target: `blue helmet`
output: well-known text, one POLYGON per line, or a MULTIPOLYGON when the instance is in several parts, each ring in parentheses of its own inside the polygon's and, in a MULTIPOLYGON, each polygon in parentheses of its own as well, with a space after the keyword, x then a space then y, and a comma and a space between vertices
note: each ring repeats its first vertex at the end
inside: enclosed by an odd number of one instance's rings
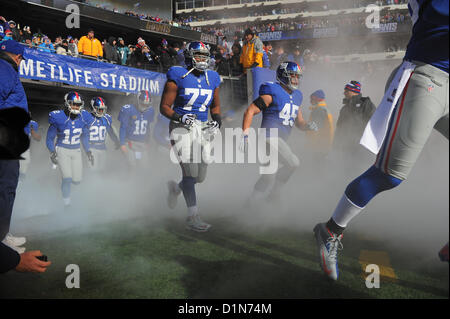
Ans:
POLYGON ((289 62, 283 62, 278 66, 276 74, 277 74, 277 80, 284 85, 292 90, 298 89, 302 75, 303 71, 301 67, 297 63, 287 61, 289 62))
POLYGON ((98 117, 102 117, 106 114, 107 108, 106 104, 103 98, 99 97, 96 97, 91 100, 91 105, 93 113, 98 117))
POLYGON ((64 98, 65 102, 65 105, 68 109, 70 113, 75 114, 80 114, 80 113, 84 106, 84 102, 78 92, 72 91, 68 93, 67 93, 64 98))
POLYGON ((150 108, 151 104, 151 96, 149 91, 145 90, 142 90, 138 93, 137 98, 137 106, 140 111, 143 112, 149 108, 150 108))
POLYGON ((185 54, 185 62, 188 68, 192 68, 200 71, 204 71, 209 68, 210 58, 210 52, 207 46, 203 42, 199 42, 195 41, 197 42, 192 42, 188 44, 184 52, 185 54))

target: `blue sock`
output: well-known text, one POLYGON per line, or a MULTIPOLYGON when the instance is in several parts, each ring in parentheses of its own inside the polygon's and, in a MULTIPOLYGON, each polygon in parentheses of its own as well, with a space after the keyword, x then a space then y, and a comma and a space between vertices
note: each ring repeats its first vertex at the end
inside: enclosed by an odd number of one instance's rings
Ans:
POLYGON ((183 177, 180 187, 182 189, 185 200, 188 207, 196 206, 196 202, 195 183, 195 178, 191 177, 183 177))
POLYGON ((374 166, 372 166, 363 174, 350 183, 346 189, 345 194, 353 203, 362 208, 366 206, 375 196, 381 192, 392 189, 398 186, 402 181, 402 180, 384 173, 380 170, 374 166))

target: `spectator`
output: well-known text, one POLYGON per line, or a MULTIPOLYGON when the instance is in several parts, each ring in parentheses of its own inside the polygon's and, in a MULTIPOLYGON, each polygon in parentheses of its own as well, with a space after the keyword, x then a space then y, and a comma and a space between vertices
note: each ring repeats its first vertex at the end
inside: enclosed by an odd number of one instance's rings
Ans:
POLYGON ((55 51, 55 49, 50 39, 46 36, 44 36, 43 41, 43 43, 38 46, 38 50, 43 52, 54 53, 55 51))
POLYGON ((176 60, 178 65, 186 68, 185 57, 184 52, 185 50, 186 42, 183 42, 181 48, 179 44, 175 44, 174 47, 174 48, 177 53, 176 60))
POLYGON ((68 49, 68 44, 66 39, 65 39, 61 41, 61 43, 56 45, 55 47, 56 49, 56 53, 62 55, 67 55, 68 49))
POLYGON ((78 45, 76 39, 74 39, 70 36, 69 35, 67 39, 68 45, 68 54, 69 54, 76 57, 77 55, 78 57, 78 45))
POLYGON ((118 40, 119 44, 118 42, 117 50, 119 55, 119 60, 121 65, 126 65, 127 63, 128 58, 130 54, 130 49, 126 46, 123 38, 119 37, 118 40))
POLYGON ((12 37, 14 41, 21 42, 22 40, 22 36, 21 38, 20 32, 17 28, 17 24, 12 20, 8 22, 9 28, 12 33, 12 37))
POLYGON ((239 43, 240 42, 235 42, 232 47, 232 56, 230 60, 229 61, 231 76, 241 76, 243 73, 243 67, 241 63, 240 64, 241 47, 239 43))
POLYGON ((302 67, 304 66, 304 60, 299 46, 296 46, 294 49, 293 54, 291 54, 288 56, 288 60, 291 61, 295 62, 302 67))
POLYGON ((116 38, 112 36, 110 36, 104 46, 104 58, 108 61, 114 63, 119 63, 119 55, 117 49, 116 42, 116 38))
POLYGON ((216 53, 215 58, 215 68, 219 75, 225 76, 229 76, 230 74, 229 65, 227 60, 224 55, 225 55, 225 49, 222 47, 220 47, 218 53, 216 53))
POLYGON ((356 152, 359 147, 359 141, 369 120, 376 109, 375 105, 372 103, 369 97, 362 97, 361 92, 361 84, 356 81, 352 81, 345 86, 344 93, 343 107, 340 112, 336 127, 335 141, 334 146, 339 150, 344 151, 344 153, 349 154, 356 152))
POLYGON ((318 131, 311 131, 307 132, 307 146, 314 156, 314 159, 318 161, 323 159, 331 149, 334 135, 334 124, 332 115, 328 112, 325 98, 325 94, 323 90, 318 90, 311 94, 310 99, 311 104, 310 111, 311 111, 309 121, 312 121, 316 123, 318 127, 318 131))
POLYGON ((4 17, 0 16, 0 41, 3 40, 6 35, 7 31, 11 31, 9 30, 9 26, 4 17))
POLYGON ((88 32, 87 36, 83 36, 78 43, 78 52, 81 54, 89 56, 98 57, 103 57, 103 51, 102 46, 100 41, 94 37, 94 31, 91 27, 88 32))
POLYGON ((244 69, 245 74, 249 68, 259 67, 263 67, 263 44, 261 40, 256 36, 253 30, 247 29, 244 35, 245 39, 240 61, 244 69))
POLYGON ((22 37, 23 41, 29 44, 31 44, 32 39, 32 35, 29 26, 25 26, 23 29, 22 37))
POLYGON ((163 39, 161 43, 161 47, 160 45, 157 50, 157 55, 159 56, 159 60, 162 65, 164 72, 174 65, 176 65, 177 59, 176 61, 177 53, 173 48, 172 48, 168 46, 168 44, 167 40, 163 39))
POLYGON ((276 52, 273 56, 272 54, 271 68, 274 70, 283 62, 288 60, 288 57, 284 50, 283 46, 280 45, 276 50, 276 52))

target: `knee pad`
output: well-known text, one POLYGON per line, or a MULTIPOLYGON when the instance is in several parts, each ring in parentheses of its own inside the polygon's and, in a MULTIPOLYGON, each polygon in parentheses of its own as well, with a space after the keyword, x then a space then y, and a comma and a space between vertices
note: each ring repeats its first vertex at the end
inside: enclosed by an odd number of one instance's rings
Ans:
POLYGON ((392 189, 396 187, 401 184, 402 180, 384 173, 381 170, 374 166, 373 166, 359 177, 349 184, 345 192, 346 196, 355 204, 360 207, 365 207, 370 200, 378 194, 384 191, 392 189))

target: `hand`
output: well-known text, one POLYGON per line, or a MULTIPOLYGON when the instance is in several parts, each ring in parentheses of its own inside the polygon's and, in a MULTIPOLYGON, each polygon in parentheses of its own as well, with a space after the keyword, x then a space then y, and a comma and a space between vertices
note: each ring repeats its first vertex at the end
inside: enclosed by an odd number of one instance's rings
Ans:
POLYGON ((241 137, 240 145, 239 146, 239 150, 245 154, 248 152, 248 135, 244 134, 241 137))
POLYGON ((197 117, 195 114, 186 114, 182 116, 181 121, 184 124, 190 127, 194 125, 197 117))
POLYGON ((4 22, 6 22, 6 19, 2 16, 0 16, 0 20, 4 22))
POLYGON ((20 255, 20 261, 18 265, 15 269, 16 271, 21 272, 28 272, 41 273, 45 272, 47 268, 51 265, 51 261, 45 262, 44 262, 36 258, 36 257, 44 255, 39 251, 29 251, 31 252, 26 252, 20 255))
POLYGON ((91 164, 93 167, 94 165, 94 157, 91 151, 89 151, 85 154, 87 154, 88 160, 91 164))
POLYGON ((128 153, 128 149, 126 145, 121 145, 120 148, 123 153, 127 154, 128 153))
POLYGON ((318 131, 318 127, 316 123, 313 121, 309 122, 307 124, 307 130, 310 131, 318 131))
POLYGON ((51 161, 54 165, 58 165, 57 154, 56 152, 52 152, 50 156, 51 161))
POLYGON ((218 122, 216 121, 210 121, 206 124, 207 126, 202 130, 204 130, 211 136, 212 136, 216 135, 220 128, 220 126, 218 122))

